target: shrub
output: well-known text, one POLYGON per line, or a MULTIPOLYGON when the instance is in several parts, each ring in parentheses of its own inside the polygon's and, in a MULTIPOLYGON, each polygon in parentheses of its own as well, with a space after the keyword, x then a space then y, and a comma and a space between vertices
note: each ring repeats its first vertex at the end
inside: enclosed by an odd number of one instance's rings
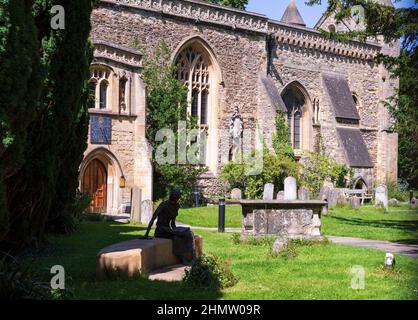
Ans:
POLYGON ((408 189, 409 185, 406 181, 399 180, 396 184, 396 182, 391 182, 387 183, 388 193, 389 200, 391 198, 395 198, 399 201, 400 201, 404 202, 409 200, 409 193, 408 189))
POLYGON ((221 177, 224 181, 227 181, 232 188, 241 188, 245 197, 255 199, 262 198, 263 190, 265 183, 274 183, 277 192, 283 188, 284 179, 288 176, 292 176, 297 177, 298 173, 298 163, 292 158, 282 155, 272 154, 265 148, 264 150, 262 171, 257 175, 250 175, 246 174, 251 166, 247 161, 241 164, 230 162, 222 168, 221 177))
POLYGON ((215 291, 230 287, 236 284, 238 280, 233 274, 230 268, 230 264, 213 255, 203 255, 193 261, 192 265, 190 270, 187 270, 183 279, 183 283, 193 288, 215 290, 215 291))
POLYGON ((52 297, 49 285, 41 281, 37 275, 31 273, 29 266, 24 266, 16 259, 8 254, 3 253, 0 262, 0 300, 34 299, 39 300, 51 299, 52 297))
POLYGON ((314 196, 319 194, 320 189, 326 180, 330 181, 340 188, 346 187, 348 183, 351 179, 354 173, 352 169, 335 161, 323 153, 305 152, 301 160, 300 184, 304 186, 308 187, 314 196))

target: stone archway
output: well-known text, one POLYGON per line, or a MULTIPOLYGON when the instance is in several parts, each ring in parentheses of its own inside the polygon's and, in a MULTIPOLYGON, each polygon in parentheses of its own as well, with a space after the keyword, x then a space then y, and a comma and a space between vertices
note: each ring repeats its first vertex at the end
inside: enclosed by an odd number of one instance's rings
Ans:
POLYGON ((105 212, 107 208, 107 170, 105 166, 101 161, 97 159, 93 159, 89 163, 84 171, 82 180, 81 191, 88 194, 91 200, 89 208, 89 212, 105 212))
POLYGON ((119 209, 122 204, 122 196, 119 182, 121 177, 123 177, 122 167, 114 155, 107 149, 100 147, 90 152, 84 159, 81 165, 79 178, 81 191, 89 193, 90 197, 94 197, 94 184, 99 184, 101 177, 95 177, 95 174, 101 176, 103 174, 97 171, 101 170, 106 173, 105 191, 106 191, 104 202, 105 204, 104 208, 100 207, 94 207, 94 201, 100 201, 100 199, 92 199, 93 205, 90 210, 95 209, 96 212, 105 212, 111 214, 118 213, 119 209), (93 182, 93 186, 88 186, 88 184, 92 182, 88 182, 88 179, 99 180, 98 182, 93 182), (92 175, 92 179, 89 175, 92 175))

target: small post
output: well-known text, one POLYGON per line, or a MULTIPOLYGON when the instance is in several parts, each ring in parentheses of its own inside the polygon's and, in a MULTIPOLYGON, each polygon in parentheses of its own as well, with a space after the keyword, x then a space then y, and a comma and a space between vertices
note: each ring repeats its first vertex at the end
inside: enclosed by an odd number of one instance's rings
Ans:
POLYGON ((195 191, 194 192, 194 207, 198 207, 199 205, 199 192, 195 191))
POLYGON ((413 202, 412 201, 412 199, 414 195, 413 194, 413 190, 410 190, 409 195, 409 203, 413 202))
POLYGON ((221 199, 219 199, 218 220, 218 232, 225 232, 225 199, 223 198, 221 199))

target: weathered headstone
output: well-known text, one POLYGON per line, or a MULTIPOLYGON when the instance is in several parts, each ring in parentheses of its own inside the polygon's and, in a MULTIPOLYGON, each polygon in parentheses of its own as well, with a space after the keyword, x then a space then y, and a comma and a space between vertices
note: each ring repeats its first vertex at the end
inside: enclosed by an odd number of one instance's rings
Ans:
POLYGON ((379 185, 375 190, 375 206, 383 206, 387 211, 388 207, 388 190, 386 186, 384 185, 379 185))
POLYGON ((337 198, 337 205, 340 207, 342 207, 346 205, 347 203, 347 199, 343 191, 341 189, 340 192, 337 198))
POLYGON ((360 198, 356 196, 353 196, 349 198, 349 201, 350 207, 356 209, 360 207, 360 198))
POLYGON ((143 200, 141 204, 141 222, 144 224, 148 225, 152 218, 153 212, 153 202, 150 200, 143 200))
POLYGON ((133 187, 131 191, 131 212, 130 219, 131 223, 140 223, 141 221, 141 189, 137 187, 133 187))
POLYGON ((328 206, 331 207, 336 206, 338 201, 338 198, 341 192, 339 189, 332 189, 330 192, 330 194, 328 200, 328 206))
POLYGON ((393 269, 395 266, 396 261, 395 260, 395 256, 391 253, 386 253, 385 258, 385 260, 384 267, 388 269, 393 269))
POLYGON ((291 200, 289 201, 297 200, 297 190, 296 179, 293 177, 287 177, 284 181, 284 200, 291 200))
POLYGON ((395 198, 393 198, 388 201, 389 205, 393 206, 397 206, 399 205, 399 201, 395 198))
POLYGON ((277 254, 286 249, 288 244, 288 243, 287 239, 283 238, 284 239, 278 238, 274 243, 272 248, 272 252, 275 254, 277 254))
POLYGON ((300 189, 299 187, 298 194, 298 199, 301 200, 310 200, 310 192, 308 188, 306 187, 301 187, 300 189))
POLYGON ((331 189, 327 186, 323 186, 320 190, 319 196, 319 200, 325 201, 325 200, 329 201, 328 200, 330 196, 331 189))
POLYGON ((242 198, 242 193, 240 189, 239 188, 235 188, 231 190, 231 199, 234 200, 241 200, 242 198))
MULTIPOLYGON (((331 192, 331 188, 325 185, 320 189, 319 198, 319 200, 324 201, 329 201, 330 194, 331 192)), ((321 215, 327 215, 328 213, 328 204, 324 206, 323 206, 321 211, 321 215)))
POLYGON ((284 200, 284 191, 279 191, 281 192, 278 192, 277 196, 277 200, 284 200))
POLYGON ((274 184, 268 183, 264 185, 263 200, 273 200, 274 194, 274 184))
POLYGON ((410 204, 412 209, 416 209, 418 206, 418 201, 414 196, 411 200, 411 203, 410 204))

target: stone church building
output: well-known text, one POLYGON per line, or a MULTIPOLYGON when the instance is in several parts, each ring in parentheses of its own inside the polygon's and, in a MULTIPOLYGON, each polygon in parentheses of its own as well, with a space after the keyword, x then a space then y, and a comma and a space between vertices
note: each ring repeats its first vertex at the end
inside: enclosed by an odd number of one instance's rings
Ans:
MULTIPOLYGON (((142 200, 152 199, 152 169, 150 158, 152 153, 145 137, 146 111, 145 86, 141 77, 143 53, 151 53, 162 39, 167 43, 179 68, 177 75, 188 87, 189 112, 199 118, 199 128, 208 136, 203 160, 209 170, 200 180, 205 194, 217 195, 222 182, 218 178, 222 164, 230 158, 230 138, 222 136, 219 129, 230 129, 232 119, 240 118, 242 129, 255 133, 249 143, 244 143, 243 152, 254 149, 257 133, 262 132, 267 145, 271 145, 271 138, 275 130, 275 115, 280 110, 287 114, 290 141, 298 157, 303 150, 318 151, 321 141, 327 153, 333 158, 355 169, 358 187, 372 188, 378 182, 397 180, 397 134, 391 131, 391 119, 382 101, 393 94, 398 82, 390 77, 384 67, 373 61, 373 57, 381 52, 397 55, 399 51, 399 44, 385 44, 378 38, 365 43, 356 42, 338 43, 322 36, 319 30, 351 30, 360 26, 353 21, 336 23, 332 16, 323 16, 314 28, 307 28, 294 2, 290 2, 280 22, 263 15, 219 6, 196 0, 100 0, 93 12, 91 38, 94 45, 94 59, 91 66, 90 90, 96 96, 90 107, 91 118, 88 146, 80 171, 80 189, 91 194, 93 209, 117 214, 131 199, 131 189, 141 188, 142 200)), ((390 6, 390 0, 379 0, 390 6)))

